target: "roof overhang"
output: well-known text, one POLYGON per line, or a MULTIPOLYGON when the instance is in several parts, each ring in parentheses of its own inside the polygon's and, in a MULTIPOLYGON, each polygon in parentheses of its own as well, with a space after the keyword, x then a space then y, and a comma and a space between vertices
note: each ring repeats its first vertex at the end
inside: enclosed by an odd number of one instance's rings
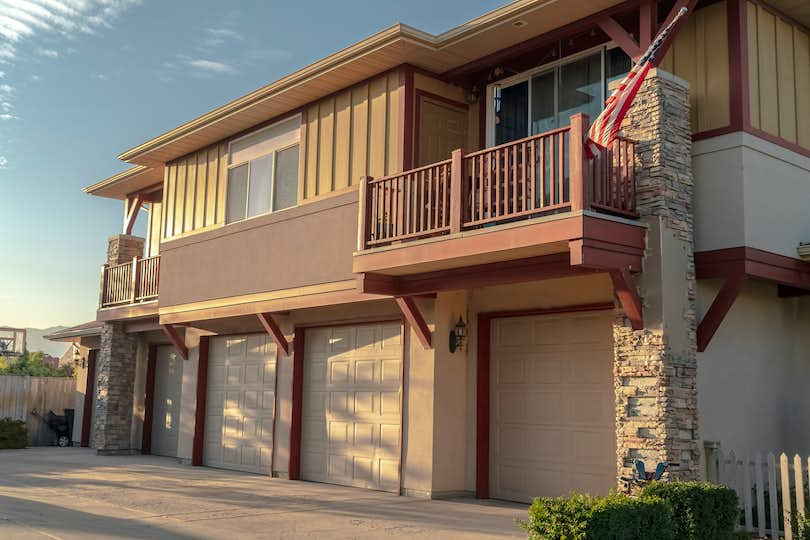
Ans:
POLYGON ((397 24, 295 72, 122 153, 118 159, 145 166, 155 167, 248 129, 260 123, 297 109, 320 98, 398 66, 406 64, 435 73, 443 73, 555 29, 621 4, 624 0, 518 0, 439 35, 433 35, 403 24, 397 24), (512 24, 518 20, 526 23, 517 27, 512 24))
POLYGON ((124 200, 130 194, 146 190, 163 182, 164 168, 162 164, 157 164, 156 166, 150 167, 139 165, 130 168, 84 188, 85 193, 108 198, 124 200))
POLYGON ((44 336, 44 338, 51 341, 64 342, 73 342, 80 338, 85 337, 100 336, 103 325, 103 322, 92 321, 68 328, 63 329, 53 333, 44 336))

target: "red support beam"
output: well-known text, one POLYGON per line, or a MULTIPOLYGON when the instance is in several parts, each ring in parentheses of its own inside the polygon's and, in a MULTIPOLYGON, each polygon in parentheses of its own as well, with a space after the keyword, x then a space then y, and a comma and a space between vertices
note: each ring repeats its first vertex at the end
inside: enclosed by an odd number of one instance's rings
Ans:
POLYGON ((274 318, 270 313, 259 313, 257 316, 264 329, 273 339, 279 349, 283 352, 285 356, 288 356, 290 352, 289 343, 274 318))
POLYGON ((290 449, 288 475, 290 480, 296 480, 300 479, 302 428, 303 387, 305 346, 304 341, 304 328, 296 327, 294 332, 293 353, 292 411, 290 425, 290 449))
POLYGON ((143 203, 143 197, 140 193, 130 197, 125 200, 125 209, 123 233, 127 235, 131 234, 134 225, 139 211, 143 203))
POLYGON ((188 349, 185 344, 184 340, 177 331, 174 325, 170 324, 161 325, 162 329, 171 342, 184 360, 188 360, 188 349))
POLYGON ((431 333, 418 307, 412 297, 396 297, 395 299, 399 308, 406 320, 417 336, 424 349, 429 349, 432 347, 431 342, 431 333))
POLYGON ((642 304, 632 277, 628 269, 616 269, 609 272, 614 285, 615 292, 624 311, 631 323, 633 330, 640 330, 644 329, 642 304))
POLYGON ((640 58, 644 51, 630 34, 611 16, 607 16, 597 21, 599 28, 613 40, 626 54, 632 58, 634 62, 640 58))
POLYGON ((658 29, 657 25, 658 15, 658 4, 657 0, 645 0, 640 4, 639 11, 639 47, 645 51, 652 42, 658 29))
POLYGON ((199 346, 199 355, 197 377, 196 395, 195 416, 195 423, 193 436, 192 459, 192 466, 203 466, 204 452, 205 416, 207 393, 207 375, 209 360, 209 336, 201 336, 199 346))
POLYGON ((746 276, 744 272, 738 272, 727 277, 723 285, 706 313, 700 323, 697 330, 697 348, 698 352, 704 352, 712 338, 718 329, 740 292, 745 282, 746 276))
POLYGON ((95 383, 96 361, 98 350, 93 349, 89 351, 87 360, 88 362, 84 400, 83 407, 82 423, 80 445, 82 447, 89 447, 93 413, 93 397, 95 390, 95 383))
POLYGON ((151 454, 152 427, 154 410, 155 377, 157 354, 157 347, 154 345, 149 345, 145 389, 144 416, 142 432, 141 454, 151 454))

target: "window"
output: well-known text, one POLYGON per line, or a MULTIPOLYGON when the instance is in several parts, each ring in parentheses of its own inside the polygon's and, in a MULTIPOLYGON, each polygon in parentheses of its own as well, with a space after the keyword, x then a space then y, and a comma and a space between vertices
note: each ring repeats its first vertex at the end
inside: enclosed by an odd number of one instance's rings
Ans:
POLYGON ((619 48, 602 48, 567 60, 513 77, 501 83, 499 111, 494 111, 490 92, 490 118, 494 120, 489 145, 496 145, 543 132, 568 124, 570 116, 577 113, 586 113, 592 121, 602 110, 607 93, 608 83, 624 76, 631 68, 630 58, 619 48))
POLYGON ((226 206, 226 222, 231 223, 259 215, 288 208, 295 205, 297 201, 298 173, 298 163, 301 116, 294 116, 232 142, 230 146, 226 206))

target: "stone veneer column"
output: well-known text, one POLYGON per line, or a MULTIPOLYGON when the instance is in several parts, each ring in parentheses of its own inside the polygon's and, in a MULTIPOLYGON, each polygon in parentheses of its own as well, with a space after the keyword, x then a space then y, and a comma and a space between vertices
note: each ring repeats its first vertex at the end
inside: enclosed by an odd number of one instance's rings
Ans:
POLYGON ((119 234, 108 238, 107 260, 107 264, 111 265, 115 265, 131 261, 135 256, 142 257, 144 252, 144 245, 145 241, 143 238, 131 235, 119 234))
POLYGON ((134 385, 136 366, 137 338, 125 332, 123 323, 104 323, 101 335, 101 347, 97 360, 96 402, 93 417, 95 431, 93 447, 101 454, 132 453, 131 443, 134 385))
POLYGON ((636 278, 643 304, 645 329, 634 332, 625 317, 618 317, 614 323, 614 369, 616 400, 617 461, 619 476, 629 474, 635 458, 642 459, 649 470, 661 461, 678 462, 679 466, 671 469, 672 477, 694 479, 700 477, 697 409, 695 279, 693 252, 693 188, 689 92, 688 83, 660 70, 651 70, 623 124, 623 134, 637 141, 637 210, 648 227, 643 274, 636 278))

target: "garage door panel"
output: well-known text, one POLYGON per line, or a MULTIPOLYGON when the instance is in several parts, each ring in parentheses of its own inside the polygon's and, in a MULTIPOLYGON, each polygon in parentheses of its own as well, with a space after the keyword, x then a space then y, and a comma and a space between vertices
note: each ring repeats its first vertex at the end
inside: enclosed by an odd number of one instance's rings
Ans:
POLYGON ((314 329, 306 333, 303 419, 302 478, 311 480, 378 489, 397 490, 399 481, 401 376, 402 358, 400 324, 387 324, 314 329), (396 470, 395 479, 390 477, 396 470))
POLYGON ((208 465, 266 474, 270 473, 273 448, 273 421, 275 412, 276 348, 265 334, 256 334, 247 336, 212 337, 209 358, 209 373, 215 375, 208 380, 206 411, 205 450, 204 461, 208 465))
POLYGON ((534 496, 560 496, 575 490, 599 494, 606 493, 614 485, 615 455, 615 420, 612 367, 612 330, 610 317, 603 314, 582 314, 576 315, 497 319, 492 322, 492 344, 491 429, 492 453, 490 465, 494 497, 529 502, 534 496))

